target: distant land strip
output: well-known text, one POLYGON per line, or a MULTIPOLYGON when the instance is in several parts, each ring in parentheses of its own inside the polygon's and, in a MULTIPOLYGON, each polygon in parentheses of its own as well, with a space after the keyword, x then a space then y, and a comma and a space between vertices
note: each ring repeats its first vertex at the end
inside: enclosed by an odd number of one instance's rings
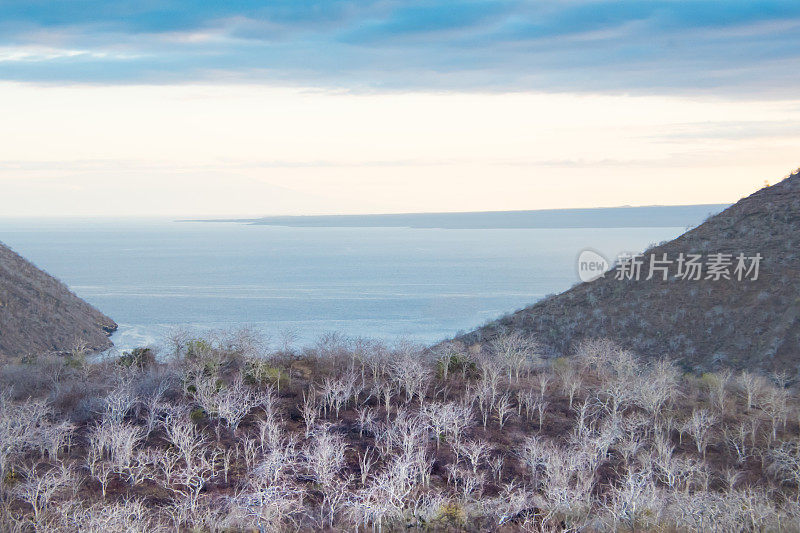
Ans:
POLYGON ((192 219, 185 222, 230 222, 260 225, 295 227, 393 227, 453 229, 518 229, 541 228, 609 228, 638 227, 685 227, 698 225, 711 215, 717 214, 730 205, 727 204, 701 204, 697 205, 624 207, 507 211, 434 213, 345 215, 273 216, 248 219, 192 219))

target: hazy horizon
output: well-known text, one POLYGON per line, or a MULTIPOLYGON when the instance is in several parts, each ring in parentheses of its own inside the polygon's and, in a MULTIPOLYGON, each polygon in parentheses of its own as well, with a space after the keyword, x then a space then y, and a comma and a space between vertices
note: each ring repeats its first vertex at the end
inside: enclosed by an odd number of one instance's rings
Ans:
MULTIPOLYGON (((582 207, 511 210, 471 211, 434 211, 412 212, 394 212, 378 213, 374 212, 338 213, 276 214, 234 214, 206 215, 202 214, 186 215, 165 214, 161 215, 84 215, 80 214, 40 215, 11 215, 0 213, 0 220, 75 220, 110 220, 156 220, 180 222, 226 222, 236 223, 259 222, 265 219, 338 219, 377 217, 443 215, 465 215, 563 213, 567 215, 577 212, 628 210, 655 208, 690 208, 709 209, 708 214, 716 213, 733 204, 723 203, 707 203, 709 204, 630 205, 582 207)), ((658 223, 651 227, 659 227, 658 223)))

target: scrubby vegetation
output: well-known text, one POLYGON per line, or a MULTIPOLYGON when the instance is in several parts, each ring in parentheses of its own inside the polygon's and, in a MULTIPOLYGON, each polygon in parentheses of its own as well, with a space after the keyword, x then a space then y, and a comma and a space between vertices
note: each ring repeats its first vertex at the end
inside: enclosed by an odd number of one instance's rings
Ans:
POLYGON ((246 332, 203 340, 176 337, 164 354, 141 349, 114 360, 88 364, 80 358, 41 357, 7 362, 0 371, 0 531, 401 531, 745 531, 800 530, 800 402, 783 377, 748 373, 682 374, 667 360, 644 363, 608 341, 584 342, 570 358, 543 360, 536 344, 520 336, 502 336, 477 350, 450 343, 432 350, 327 336, 311 349, 270 352, 246 332))

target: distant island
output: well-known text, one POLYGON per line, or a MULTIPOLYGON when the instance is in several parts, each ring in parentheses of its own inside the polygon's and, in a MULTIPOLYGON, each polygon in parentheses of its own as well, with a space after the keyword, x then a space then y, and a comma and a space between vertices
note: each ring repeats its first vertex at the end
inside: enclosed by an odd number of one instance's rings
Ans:
POLYGON ((298 227, 395 227, 461 229, 599 228, 644 227, 685 227, 688 223, 693 226, 702 223, 706 218, 727 208, 729 204, 700 204, 696 205, 619 207, 598 208, 471 212, 379 214, 353 215, 271 216, 247 219, 195 219, 191 222, 232 222, 259 225, 298 227))

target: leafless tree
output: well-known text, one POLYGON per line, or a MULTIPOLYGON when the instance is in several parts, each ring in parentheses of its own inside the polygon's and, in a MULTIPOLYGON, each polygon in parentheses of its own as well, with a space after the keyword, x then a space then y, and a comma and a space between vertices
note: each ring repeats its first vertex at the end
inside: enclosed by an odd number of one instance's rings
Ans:
POLYGON ((301 412, 305 425, 305 438, 309 438, 313 428, 320 414, 320 408, 317 402, 317 398, 315 390, 313 388, 308 391, 303 391, 303 402, 301 406, 301 412))
POLYGON ((629 470, 622 478, 619 485, 613 487, 611 494, 610 501, 604 506, 608 514, 608 520, 612 530, 618 530, 620 525, 633 532, 641 528, 649 528, 652 524, 651 520, 658 515, 658 496, 649 471, 643 471, 629 470))
POLYGON ((233 498, 234 508, 225 525, 243 529, 254 526, 260 531, 280 531, 293 521, 293 515, 303 508, 305 493, 304 489, 289 483, 273 484, 257 477, 250 479, 246 488, 233 498))
POLYGON ((778 427, 782 425, 785 427, 786 421, 788 417, 789 408, 787 403, 788 395, 785 389, 774 387, 768 387, 763 394, 762 405, 763 410, 770 420, 771 426, 770 441, 777 439, 777 433, 778 427))
POLYGON ((146 433, 148 437, 159 424, 161 418, 166 410, 165 405, 163 402, 163 397, 169 386, 169 379, 162 379, 157 386, 141 403, 147 412, 144 418, 146 433))
POLYGON ((189 419, 188 412, 183 409, 177 409, 168 414, 165 419, 163 424, 166 435, 169 441, 176 447, 188 468, 191 468, 197 454, 207 443, 205 437, 199 432, 197 428, 189 419))
POLYGON ((281 348, 284 353, 288 353, 292 350, 292 346, 297 342, 300 337, 299 331, 295 328, 285 328, 280 331, 279 336, 280 340, 281 348))
POLYGON ((107 488, 111 477, 116 471, 115 467, 103 457, 102 450, 94 446, 90 446, 86 455, 86 466, 89 471, 91 477, 100 483, 103 499, 107 494, 107 488))
POLYGON ((514 410, 512 402, 509 393, 506 393, 498 398, 495 406, 496 416, 500 427, 502 428, 505 422, 514 410))
POLYGON ((29 399, 16 404, 11 401, 9 391, 0 391, 0 449, 0 474, 4 476, 8 473, 12 458, 38 446, 40 429, 47 424, 46 418, 52 413, 43 400, 29 399))
POLYGON ((439 438, 443 436, 455 444, 459 441, 463 430, 472 424, 472 409, 468 406, 452 402, 443 403, 435 402, 424 405, 421 412, 428 422, 437 440, 438 447, 439 438))
POLYGON ((43 424, 39 427, 38 436, 38 444, 42 457, 46 452, 50 460, 56 460, 62 448, 71 444, 71 440, 76 428, 75 424, 65 421, 58 423, 49 423, 43 424))
POLYGON ((254 469, 260 457, 262 447, 256 438, 245 437, 238 440, 236 444, 236 456, 244 461, 247 470, 251 470, 254 469))
POLYGON ((640 374, 640 363, 636 355, 628 350, 618 349, 612 355, 608 364, 614 376, 620 380, 624 380, 634 378, 640 374))
POLYGON ((615 353, 619 351, 619 347, 614 344, 614 342, 608 339, 587 339, 580 342, 576 351, 575 357, 584 370, 593 370, 602 371, 604 368, 613 357, 615 353))
POLYGON ((419 358, 411 356, 407 356, 392 363, 389 368, 392 379, 396 381, 400 389, 405 391, 406 402, 410 401, 416 396, 422 402, 425 392, 429 386, 430 372, 419 358))
POLYGON ((462 441, 455 445, 454 448, 458 455, 466 457, 471 465, 473 473, 477 473, 478 466, 483 458, 487 455, 491 448, 491 447, 486 441, 462 441))
POLYGON ((502 366, 506 369, 508 382, 512 381, 512 378, 518 382, 523 371, 530 363, 535 356, 536 344, 531 340, 518 333, 502 334, 491 342, 491 347, 495 357, 501 362, 502 366))
POLYGON ((366 407, 362 407, 357 410, 358 415, 359 437, 363 437, 364 430, 369 430, 375 424, 376 418, 375 412, 372 408, 366 407))
POLYGON ((138 399, 134 393, 131 375, 125 372, 121 372, 117 377, 118 382, 114 388, 110 390, 104 400, 105 407, 105 411, 103 415, 103 419, 115 422, 122 422, 130 410, 137 404, 138 399))
POLYGON ((673 402, 678 394, 678 373, 672 362, 665 359, 661 359, 653 364, 649 371, 636 381, 634 402, 641 407, 651 413, 656 420, 661 414, 663 409, 673 402))
POLYGON ((485 478, 483 473, 475 473, 471 470, 462 468, 456 464, 450 464, 446 466, 448 473, 448 481, 453 487, 454 492, 460 495, 463 502, 480 499, 483 493, 485 482, 485 478))
POLYGON ((222 336, 219 343, 221 349, 228 353, 251 359, 255 359, 263 357, 268 350, 270 342, 270 337, 249 327, 244 327, 231 331, 226 331, 222 336))
POLYGON ((275 446, 263 454, 262 460, 254 470, 255 474, 267 480, 271 483, 275 484, 288 479, 288 473, 297 468, 299 464, 299 455, 296 448, 296 443, 292 440, 288 440, 279 446, 275 446))
POLYGON ((359 463, 360 481, 362 486, 366 484, 367 480, 372 469, 375 464, 375 457, 373 448, 369 448, 365 453, 359 455, 359 463))
POLYGON ((221 419, 223 419, 231 430, 235 432, 241 422, 250 412, 255 407, 260 404, 260 398, 248 387, 243 382, 240 375, 227 387, 223 388, 216 396, 216 411, 221 419))
POLYGON ((258 421, 258 440, 261 453, 267 453, 267 451, 281 446, 284 444, 282 440, 284 435, 280 420, 276 416, 268 417, 258 421))
POLYGON ((112 531, 128 532, 143 531, 158 531, 160 528, 152 510, 142 500, 132 499, 126 499, 120 502, 104 502, 86 506, 74 501, 60 509, 62 516, 61 520, 66 531, 80 531, 88 533, 104 533, 112 531))
POLYGON ((540 399, 544 399, 546 395, 550 384, 552 380, 551 374, 547 372, 541 372, 537 375, 537 379, 540 399))
POLYGON ((168 448, 163 454, 159 454, 154 455, 154 469, 158 472, 160 484, 166 487, 173 486, 178 482, 179 476, 180 466, 182 459, 180 453, 168 448))
POLYGON ((195 379, 195 389, 194 396, 199 405, 209 414, 219 417, 231 431, 235 432, 238 426, 254 407, 259 406, 260 398, 253 390, 246 386, 239 375, 229 386, 220 385, 215 377, 198 374, 195 379))
POLYGON ((499 483, 502 477, 502 473, 505 460, 503 455, 497 455, 489 460, 489 464, 495 483, 499 483))
POLYGON ((457 359, 460 354, 458 347, 455 343, 445 343, 435 351, 437 366, 443 380, 447 381, 449 377, 451 362, 457 359))
POLYGON ((344 464, 346 444, 342 437, 332 432, 326 427, 320 427, 312 436, 311 441, 304 451, 304 456, 308 470, 317 482, 324 486, 332 486, 338 473, 344 464))
POLYGON ((746 402, 746 408, 748 411, 753 407, 754 407, 761 393, 765 388, 767 383, 763 376, 748 371, 744 371, 738 376, 737 381, 744 394, 746 402))
POLYGON ((167 487, 189 499, 192 504, 195 505, 203 489, 210 480, 217 476, 219 466, 220 452, 218 449, 212 449, 204 448, 197 452, 190 463, 185 462, 175 470, 170 482, 167 487))
POLYGON ((357 376, 352 372, 348 372, 340 378, 326 377, 320 389, 320 395, 322 402, 324 412, 327 416, 328 411, 335 411, 335 415, 338 419, 340 410, 349 402, 351 398, 356 398, 358 393, 357 384, 357 376))
POLYGON ((92 430, 89 439, 91 448, 95 449, 98 456, 107 456, 116 472, 123 473, 130 467, 135 447, 144 437, 145 432, 143 428, 111 418, 104 420, 92 430))
POLYGON ((781 482, 794 484, 798 487, 797 496, 798 501, 800 501, 800 442, 794 440, 782 443, 781 445, 769 451, 768 456, 769 461, 768 466, 769 471, 778 478, 781 482))
POLYGON ((683 427, 683 431, 687 432, 693 439, 696 445, 698 453, 701 453, 704 458, 710 435, 710 430, 717 420, 716 416, 704 409, 695 409, 690 417, 686 421, 683 427))
POLYGON ((372 477, 367 485, 362 489, 354 493, 347 503, 348 514, 354 524, 366 526, 372 525, 373 530, 382 531, 385 522, 401 517, 408 499, 414 487, 411 464, 405 456, 399 456, 389 464, 385 470, 372 477))
POLYGON ((162 453, 161 449, 151 448, 136 450, 130 465, 126 470, 127 479, 131 485, 135 485, 140 484, 147 480, 157 481, 155 466, 158 463, 159 457, 162 453))
POLYGON ((572 409, 575 395, 581 389, 582 381, 580 374, 572 364, 565 364, 557 367, 557 373, 564 393, 569 399, 569 408, 572 409))
POLYGON ((391 412, 391 400, 398 392, 397 382, 390 380, 386 380, 379 383, 379 389, 380 397, 382 398, 386 412, 386 419, 388 422, 391 412))
MULTIPOLYGON (((425 447, 428 435, 428 426, 424 420, 406 410, 399 410, 393 421, 382 429, 375 432, 375 439, 376 447, 382 457, 387 458, 394 452, 399 452, 407 454, 411 454, 425 447)), ((445 437, 452 435, 450 426, 444 426, 445 437)))
POLYGON ((591 431, 594 418, 599 407, 599 401, 592 398, 588 398, 573 409, 577 415, 576 423, 573 431, 577 440, 582 440, 583 437, 591 431))
POLYGON ((481 373, 481 388, 488 390, 489 396, 488 404, 490 411, 493 406, 495 399, 499 392, 504 370, 501 363, 496 358, 483 356, 478 360, 481 373))
POLYGON ((524 514, 525 511, 531 507, 534 497, 527 489, 512 482, 503 486, 500 493, 493 499, 488 502, 494 516, 494 521, 497 526, 501 526, 524 514))
POLYGON ((726 409, 727 398, 730 385, 733 380, 733 375, 731 371, 726 368, 721 371, 712 375, 712 379, 708 380, 709 395, 712 404, 718 413, 724 413, 726 409))
POLYGON ((529 469, 534 480, 539 478, 547 464, 548 459, 553 452, 553 446, 539 437, 533 436, 525 438, 523 447, 521 451, 520 456, 529 469))
POLYGON ((488 421, 493 410, 496 391, 492 387, 487 381, 482 381, 473 389, 468 394, 471 398, 471 403, 476 404, 481 414, 483 428, 487 429, 488 421))
POLYGON ((601 388, 600 393, 600 397, 606 410, 612 419, 618 419, 622 409, 634 400, 636 395, 630 383, 634 382, 630 376, 624 377, 615 377, 608 380, 601 388))
POLYGON ((37 527, 43 523, 44 514, 53 498, 60 492, 69 489, 73 489, 78 481, 77 475, 70 467, 62 463, 55 467, 46 468, 42 465, 37 465, 22 470, 23 480, 12 488, 12 493, 20 499, 31 506, 33 514, 33 520, 37 527))
POLYGON ((746 421, 739 421, 732 427, 727 425, 723 427, 723 438, 725 443, 728 447, 735 455, 736 460, 740 464, 744 463, 751 454, 750 446, 747 441, 750 430, 749 426, 746 421))

